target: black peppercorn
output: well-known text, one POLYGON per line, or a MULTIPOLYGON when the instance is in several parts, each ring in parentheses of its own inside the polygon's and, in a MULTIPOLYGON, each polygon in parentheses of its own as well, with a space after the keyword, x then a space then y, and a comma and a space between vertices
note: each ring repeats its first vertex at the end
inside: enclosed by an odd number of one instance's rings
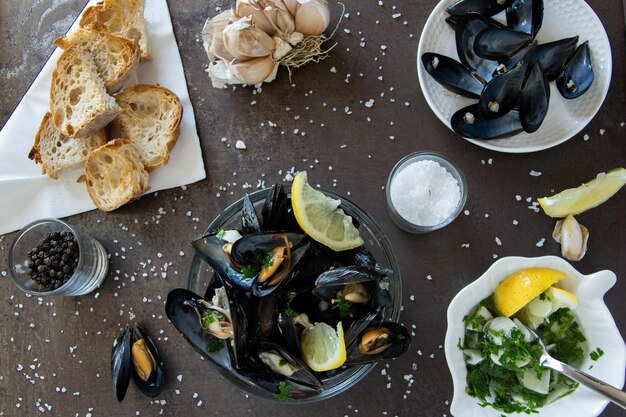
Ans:
POLYGON ((43 238, 41 242, 29 252, 28 272, 32 279, 41 286, 45 290, 53 290, 60 287, 67 282, 72 275, 78 263, 79 251, 75 236, 67 231, 49 233, 43 238))

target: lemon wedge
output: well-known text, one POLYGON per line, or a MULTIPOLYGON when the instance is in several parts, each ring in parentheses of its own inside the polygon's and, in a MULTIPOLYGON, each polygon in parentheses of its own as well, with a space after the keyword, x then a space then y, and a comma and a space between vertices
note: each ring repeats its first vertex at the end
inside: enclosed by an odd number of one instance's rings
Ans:
POLYGON ((343 210, 339 208, 340 200, 333 199, 308 185, 306 172, 298 172, 294 178, 291 191, 292 206, 295 217, 302 230, 312 238, 335 251, 349 250, 360 246, 364 243, 357 228, 353 225, 351 217, 345 214, 343 210))
POLYGON ((626 169, 622 168, 617 168, 605 173, 598 174, 596 178, 576 188, 567 189, 550 197, 539 198, 538 202, 544 211, 548 216, 558 218, 565 217, 569 214, 578 214, 595 207, 601 204, 610 198, 626 184, 626 169))
POLYGON ((558 310, 560 308, 569 308, 571 309, 577 306, 579 302, 576 296, 572 293, 566 290, 559 288, 555 287, 551 287, 546 290, 546 294, 552 303, 554 311, 558 310))
POLYGON ((331 370, 339 367, 346 361, 346 350, 343 330, 341 322, 338 323, 336 330, 328 324, 322 322, 318 322, 303 332, 300 343, 302 357, 306 364, 314 371, 319 372, 331 370))
POLYGON ((544 268, 527 268, 516 272, 505 278, 497 287, 494 293, 494 302, 497 309, 502 316, 510 317, 542 293, 551 286, 565 277, 565 273, 556 270, 544 268))

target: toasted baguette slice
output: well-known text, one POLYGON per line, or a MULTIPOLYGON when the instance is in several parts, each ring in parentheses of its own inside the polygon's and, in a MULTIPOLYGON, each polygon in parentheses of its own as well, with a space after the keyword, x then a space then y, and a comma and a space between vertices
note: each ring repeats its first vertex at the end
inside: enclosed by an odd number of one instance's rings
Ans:
POLYGON ((171 149, 175 146, 180 132, 180 124, 182 116, 182 106, 179 99, 172 91, 157 85, 138 84, 125 89, 114 97, 123 111, 113 120, 113 126, 125 137, 129 139, 135 146, 144 165, 148 171, 168 162, 171 149))
POLYGON ((85 163, 85 175, 87 190, 93 202, 100 210, 111 211, 116 209, 130 201, 139 197, 150 188, 148 184, 148 174, 138 156, 137 152, 131 142, 125 139, 116 139, 90 152, 85 163))
POLYGON ((57 62, 52 74, 50 93, 50 110, 54 125, 67 136, 74 137, 88 137, 104 127, 120 113, 120 109, 113 97, 107 94, 103 81, 98 75, 96 67, 89 54, 76 45, 64 51, 57 62))
POLYGON ((79 23, 80 27, 88 28, 97 23, 104 25, 111 33, 125 37, 138 43, 141 51, 141 60, 148 60, 152 58, 151 52, 144 15, 144 0, 108 0, 86 8, 81 17, 79 23))
POLYGON ((57 179, 61 171, 71 169, 83 165, 87 156, 91 150, 98 148, 106 143, 106 135, 104 129, 99 130, 92 136, 85 138, 72 138, 65 135, 53 125, 52 120, 51 113, 47 112, 43 118, 38 131, 36 135, 34 144, 28 156, 32 160, 42 165, 42 174, 46 174, 53 179, 57 179))
POLYGON ((103 79, 107 93, 113 93, 121 89, 124 83, 132 74, 139 62, 139 46, 134 42, 124 37, 111 34, 104 26, 96 22, 90 29, 79 28, 70 35, 58 38, 53 42, 62 49, 67 49, 78 44, 83 50, 89 52, 96 66, 99 76, 103 79))

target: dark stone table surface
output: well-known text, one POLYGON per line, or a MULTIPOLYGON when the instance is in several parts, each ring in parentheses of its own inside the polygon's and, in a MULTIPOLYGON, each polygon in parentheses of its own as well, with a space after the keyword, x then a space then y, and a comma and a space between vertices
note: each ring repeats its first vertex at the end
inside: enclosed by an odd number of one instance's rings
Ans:
MULTIPOLYGON (((216 13, 216 7, 228 7, 228 1, 174 0, 169 7, 195 114, 207 175, 204 181, 146 196, 111 213, 93 211, 70 217, 67 221, 97 238, 111 255, 108 278, 96 292, 82 297, 46 298, 27 297, 15 288, 7 275, 6 252, 14 232, 0 238, 0 415, 9 416, 182 416, 266 415, 335 416, 449 416, 453 387, 443 351, 447 306, 457 292, 482 274, 497 259, 510 255, 528 256, 559 255, 559 245, 550 238, 555 220, 529 209, 528 201, 590 180, 599 172, 625 165, 626 109, 625 37, 622 4, 619 0, 589 0, 612 41, 613 65, 611 87, 600 111, 578 135, 556 147, 531 154, 508 154, 489 151, 460 139, 441 123, 427 105, 419 87, 416 71, 416 52, 421 31, 436 1, 345 1, 347 14, 334 38, 339 42, 327 60, 295 70, 291 83, 283 68, 275 81, 256 92, 251 88, 218 90, 211 87, 200 32, 206 18, 216 13), (307 169, 312 183, 347 196, 375 217, 390 240, 400 262, 403 290, 401 321, 416 333, 410 352, 394 361, 380 364, 362 381, 343 394, 318 404, 292 407, 252 399, 217 376, 185 342, 164 315, 165 296, 171 289, 183 286, 192 251, 188 245, 221 210, 262 183, 283 182, 290 172, 307 169), (428 149, 451 157, 466 174, 470 194, 463 214, 446 228, 426 235, 409 235, 396 227, 387 214, 384 187, 389 170, 404 154, 428 149), (116 402, 110 380, 110 345, 124 323, 144 323, 160 347, 167 374, 164 391, 156 400, 144 397, 132 384, 123 403, 116 402), (240 138, 248 145, 245 151, 234 149, 240 138), (374 97, 372 109, 363 104, 374 97)), ((0 122, 2 127, 53 50, 52 40, 66 31, 84 6, 84 0, 0 1, 0 79, 2 83, 0 122)), ((626 330, 626 194, 623 190, 606 203, 577 217, 590 231, 588 254, 573 266, 585 274, 608 268, 617 274, 618 282, 605 298, 623 335, 626 330)), ((616 417, 624 413, 611 404, 601 416, 616 417)), ((333 1, 333 26, 341 8, 333 1)), ((11 195, 1 195, 1 204, 11 204, 11 195)))

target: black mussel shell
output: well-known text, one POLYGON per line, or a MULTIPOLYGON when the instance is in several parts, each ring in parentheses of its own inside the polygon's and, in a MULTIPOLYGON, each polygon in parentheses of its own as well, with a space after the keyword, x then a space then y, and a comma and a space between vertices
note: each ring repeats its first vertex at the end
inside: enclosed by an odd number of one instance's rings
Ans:
POLYGON ((541 63, 544 73, 549 81, 554 81, 563 70, 564 66, 568 59, 572 55, 576 48, 578 41, 578 36, 567 38, 538 45, 533 55, 533 59, 541 63))
POLYGON ((160 394, 163 386, 164 378, 164 373, 159 361, 160 360, 156 346, 144 329, 135 324, 132 329, 131 340, 131 354, 133 363, 134 365, 136 359, 135 356, 136 355, 134 346, 143 339, 143 344, 149 351, 154 361, 153 364, 153 368, 147 380, 142 379, 134 368, 132 375, 136 385, 144 394, 150 397, 155 397, 160 394))
POLYGON ((111 370, 113 386, 118 401, 122 402, 125 396, 133 371, 133 366, 131 356, 131 330, 127 327, 125 327, 121 334, 114 340, 111 357, 111 370))
POLYGON ((280 303, 282 302, 281 297, 275 296, 277 297, 254 297, 250 299, 251 307, 251 325, 248 330, 251 336, 261 338, 268 338, 273 332, 280 303))
MULTIPOLYGON (((284 274, 284 277, 278 283, 274 284, 262 283, 258 278, 255 278, 252 284, 251 291, 254 296, 261 297, 265 297, 274 293, 287 285, 298 273, 307 256, 309 250, 311 246, 309 242, 303 245, 291 250, 291 262, 287 270, 282 271, 280 270, 275 273, 278 274, 284 274)), ((271 282, 271 278, 267 280, 271 282)), ((287 268, 286 266, 280 268, 287 268)))
POLYGON ((484 85, 483 81, 465 66, 459 62, 446 56, 434 53, 424 53, 421 58, 423 66, 430 75, 440 84, 449 90, 460 95, 471 98, 478 98, 483 89, 484 85))
POLYGON ((515 0, 506 10, 506 14, 507 26, 513 30, 520 31, 530 34, 534 38, 537 34, 542 26, 544 6, 543 0, 515 0))
POLYGON ((262 232, 244 236, 232 244, 231 257, 234 262, 240 265, 247 265, 258 262, 263 260, 268 253, 278 247, 286 245, 286 241, 290 243, 293 250, 301 246, 307 239, 307 235, 294 233, 272 232, 262 232))
POLYGON ((593 83, 594 77, 594 72, 591 59, 591 53, 588 40, 578 47, 572 56, 565 65, 563 72, 558 77, 556 81, 557 88, 563 97, 567 99, 573 99, 579 97, 587 91, 593 83))
POLYGON ((524 61, 531 65, 531 63, 535 61, 535 52, 538 46, 538 42, 534 40, 531 44, 523 48, 513 55, 502 61, 500 61, 500 65, 496 69, 495 73, 493 75, 494 77, 501 74, 506 73, 509 69, 513 68, 522 61, 524 61))
POLYGON ((477 35, 474 42, 474 50, 477 55, 483 59, 496 60, 503 60, 508 59, 532 43, 532 36, 526 33, 502 28, 490 28, 484 30, 477 35))
POLYGON ((460 17, 456 25, 455 34, 457 53, 461 62, 469 69, 473 71, 486 81, 491 80, 492 76, 499 62, 484 59, 478 56, 474 49, 474 42, 479 33, 487 29, 495 27, 492 23, 485 18, 482 14, 476 13, 467 13, 460 17))
POLYGON ((465 138, 489 140, 510 137, 522 132, 523 128, 519 118, 519 114, 516 110, 512 110, 499 118, 493 119, 486 118, 482 115, 478 105, 474 104, 461 109, 454 114, 451 119, 451 126, 456 133, 465 138))
POLYGON ((447 8, 446 10, 449 14, 457 16, 472 12, 480 13, 488 16, 492 16, 504 10, 508 7, 512 5, 514 0, 460 0, 447 8))
POLYGON ((282 377, 300 384, 316 388, 320 388, 322 384, 320 380, 306 364, 298 356, 294 355, 280 345, 268 339, 256 339, 251 341, 249 349, 253 354, 257 363, 269 371, 275 373, 278 377, 282 377), (268 353, 273 355, 267 355, 268 353))
POLYGON ((411 337, 409 331, 403 326, 394 322, 376 322, 367 327, 354 341, 347 349, 347 357, 345 365, 351 365, 375 362, 381 360, 394 358, 404 353, 409 349, 411 342, 411 337))
POLYGON ((244 235, 261 232, 261 227, 257 213, 253 203, 250 199, 249 195, 246 193, 243 199, 243 202, 241 218, 241 233, 244 235))
POLYGON ((536 62, 531 68, 521 95, 518 106, 520 120, 525 132, 532 133, 539 129, 548 111, 550 96, 550 88, 548 80, 542 70, 540 63, 536 62))
POLYGON ((241 376, 244 382, 269 393, 273 395, 281 401, 288 402, 292 399, 300 399, 315 396, 321 392, 321 388, 300 384, 265 369, 249 368, 237 370, 237 374, 241 376))
POLYGON ((250 290, 253 280, 244 278, 244 275, 233 265, 229 256, 224 250, 225 241, 213 234, 202 237, 191 242, 191 245, 201 258, 211 266, 223 282, 245 290, 250 290))
POLYGON ((527 63, 522 61, 507 72, 492 79, 485 87, 479 99, 479 107, 483 116, 487 118, 497 118, 501 117, 517 106, 521 91, 523 85, 526 77, 527 63))
POLYGON ((296 220, 292 210, 290 200, 285 191, 282 185, 275 184, 270 190, 265 201, 261 212, 262 226, 262 230, 266 231, 275 230, 284 230, 297 231, 301 230, 296 220))
POLYGON ((375 321, 380 318, 380 309, 377 309, 361 317, 350 324, 344 335, 344 339, 346 346, 351 346, 358 336, 375 321))

